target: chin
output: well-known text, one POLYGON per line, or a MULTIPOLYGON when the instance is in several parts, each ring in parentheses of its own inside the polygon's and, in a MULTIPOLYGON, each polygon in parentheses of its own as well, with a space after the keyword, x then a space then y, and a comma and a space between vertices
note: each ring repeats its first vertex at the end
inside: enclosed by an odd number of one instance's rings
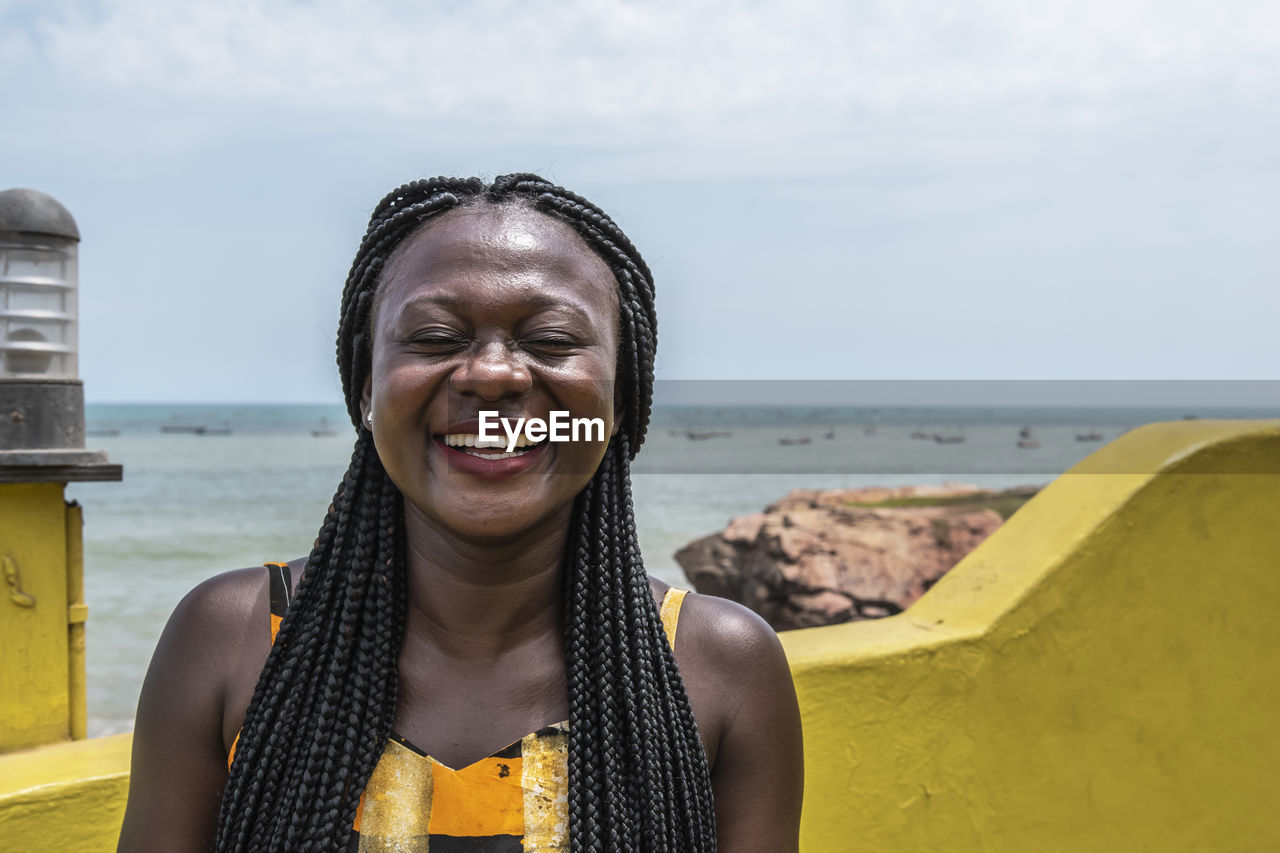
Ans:
POLYGON ((500 540, 517 537, 555 518, 560 524, 568 520, 572 510, 573 497, 538 495, 496 495, 493 491, 468 489, 446 495, 436 492, 429 503, 417 505, 416 511, 442 532, 470 540, 500 540))

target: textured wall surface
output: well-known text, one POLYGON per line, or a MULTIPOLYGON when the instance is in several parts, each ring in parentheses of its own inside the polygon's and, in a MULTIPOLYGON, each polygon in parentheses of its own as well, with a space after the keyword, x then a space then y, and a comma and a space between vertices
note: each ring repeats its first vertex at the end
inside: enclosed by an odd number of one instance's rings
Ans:
POLYGON ((8 484, 0 482, 0 753, 69 738, 69 694, 66 511, 61 483, 8 484))
POLYGON ((1280 849, 1274 777, 1280 750, 1280 422, 1193 422, 1145 426, 1102 449, 1043 490, 910 609, 888 619, 783 634, 804 713, 807 785, 802 839, 805 851, 1254 851, 1280 849))
POLYGON ((0 756, 0 849, 8 851, 115 851, 127 793, 131 736, 127 734, 66 743, 0 756))
MULTIPOLYGON (((1275 816, 1274 770, 1280 763, 1280 422, 1197 422, 1145 426, 1108 445, 1048 486, 905 613, 887 619, 784 633, 805 723, 806 795, 801 844, 806 853, 857 851, 1255 851, 1280 849, 1280 823, 1275 816)), ((129 737, 121 736, 0 755, 0 845, 9 850, 112 851, 126 790, 129 737)))

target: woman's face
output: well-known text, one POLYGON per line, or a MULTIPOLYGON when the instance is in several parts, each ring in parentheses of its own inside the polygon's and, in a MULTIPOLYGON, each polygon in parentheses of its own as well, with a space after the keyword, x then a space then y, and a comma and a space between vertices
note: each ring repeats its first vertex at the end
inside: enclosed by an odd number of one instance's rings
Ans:
POLYGON ((397 248, 384 273, 372 315, 372 369, 364 390, 363 413, 371 413, 375 445, 386 470, 404 495, 410 510, 437 528, 471 539, 510 538, 545 522, 566 520, 573 500, 597 469, 619 416, 613 390, 618 346, 617 284, 609 268, 569 226, 535 211, 520 208, 480 207, 447 212, 397 248), (550 419, 554 410, 603 421, 603 440, 539 443, 508 455, 505 431, 501 447, 456 446, 476 442, 481 411, 497 411, 514 426, 516 417, 550 419))

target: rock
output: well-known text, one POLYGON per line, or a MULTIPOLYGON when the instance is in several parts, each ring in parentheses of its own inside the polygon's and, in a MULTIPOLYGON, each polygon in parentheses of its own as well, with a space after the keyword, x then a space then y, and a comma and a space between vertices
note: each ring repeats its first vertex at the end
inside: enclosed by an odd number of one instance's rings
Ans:
POLYGON ((762 512, 733 519, 722 535, 728 542, 747 544, 753 542, 758 534, 765 517, 762 512))
MULTIPOLYGON (((890 615, 904 610, 1002 523, 1001 515, 983 505, 983 500, 996 494, 958 483, 945 486, 794 491, 761 512, 733 519, 723 532, 702 538, 681 549, 675 556, 696 591, 735 599, 760 614, 777 630, 816 626, 890 615), (866 506, 907 499, 939 499, 938 506, 866 506)), ((1019 496, 1029 497, 1035 490, 1019 490, 1019 496)))

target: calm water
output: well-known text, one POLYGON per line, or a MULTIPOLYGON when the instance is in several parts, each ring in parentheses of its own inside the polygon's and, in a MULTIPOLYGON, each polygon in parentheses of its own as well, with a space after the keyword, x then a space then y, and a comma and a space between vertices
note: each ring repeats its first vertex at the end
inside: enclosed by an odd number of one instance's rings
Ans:
MULTIPOLYGON (((184 593, 207 576, 226 570, 307 554, 350 452, 353 433, 341 406, 242 406, 90 405, 88 428, 117 434, 91 434, 87 443, 125 466, 123 483, 75 484, 67 491, 85 506, 86 593, 91 613, 88 629, 89 728, 92 736, 130 730, 144 670, 167 616, 184 593), (206 426, 206 434, 161 432, 163 426, 206 426), (311 432, 327 425, 336 434, 316 437, 311 432)), ((1139 423, 1181 416, 1167 411, 950 410, 680 409, 659 410, 633 476, 641 544, 649 571, 669 582, 684 583, 672 553, 689 541, 722 528, 732 516, 754 512, 792 489, 962 481, 992 487, 1045 483, 1100 445, 1077 441, 1075 435, 1096 431, 1107 441, 1139 423), (946 444, 911 439, 915 431, 965 436, 964 443, 946 444), (1020 427, 1030 425, 1041 447, 1032 450, 1015 447, 1020 427), (688 429, 728 431, 730 435, 691 441, 688 429), (779 438, 810 442, 783 446, 779 438)))

